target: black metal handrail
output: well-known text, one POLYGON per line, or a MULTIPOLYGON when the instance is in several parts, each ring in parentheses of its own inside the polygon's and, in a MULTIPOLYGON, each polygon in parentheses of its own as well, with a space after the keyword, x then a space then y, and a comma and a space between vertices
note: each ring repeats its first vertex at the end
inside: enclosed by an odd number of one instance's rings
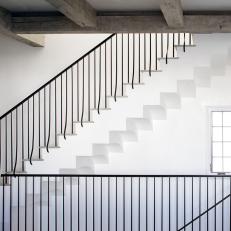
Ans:
POLYGON ((115 34, 116 33, 112 34, 108 37, 93 48, 79 58, 67 67, 54 77, 44 84, 39 88, 28 96, 23 100, 21 101, 12 108, 5 113, 0 117, 0 121, 1 120, 8 115, 17 108, 29 99, 34 95, 43 89, 56 79, 66 72, 69 69, 82 60, 95 50, 101 46, 103 44, 112 38, 115 34))
POLYGON ((213 209, 222 203, 229 198, 230 198, 231 194, 230 194, 226 196, 217 202, 212 206, 208 209, 206 210, 196 217, 191 221, 189 222, 185 225, 179 229, 178 230, 178 231, 185 230, 185 228, 186 228, 190 225, 194 223, 195 221, 199 219, 203 216, 205 215, 213 209))
POLYGON ((29 161, 31 165, 34 160, 41 160, 42 153, 40 149, 45 148, 48 154, 51 147, 58 147, 58 135, 63 135, 64 139, 70 134, 75 134, 75 123, 79 124, 83 127, 85 122, 91 122, 92 118, 91 114, 93 110, 97 110, 98 115, 102 109, 108 109, 108 99, 109 94, 116 102, 118 96, 124 96, 124 84, 130 84, 133 90, 135 84, 141 84, 141 71, 148 71, 150 76, 152 71, 158 71, 159 67, 158 61, 161 59, 175 58, 176 56, 174 49, 178 45, 183 45, 185 50, 185 45, 192 45, 192 41, 191 34, 151 34, 131 34, 112 34, 92 49, 62 71, 7 112, 0 117, 0 167, 2 173, 10 172, 25 171, 24 161, 29 161))

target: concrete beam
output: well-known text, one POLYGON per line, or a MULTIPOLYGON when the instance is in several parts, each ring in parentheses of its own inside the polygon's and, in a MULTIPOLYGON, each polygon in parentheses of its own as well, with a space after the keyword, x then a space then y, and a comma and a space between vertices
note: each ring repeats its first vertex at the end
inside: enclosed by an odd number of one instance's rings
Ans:
POLYGON ((45 45, 45 35, 41 34, 17 34, 18 39, 17 40, 34 47, 44 47, 45 45))
POLYGON ((161 15, 137 16, 97 16, 97 24, 95 28, 90 28, 77 26, 77 25, 63 16, 59 16, 21 17, 12 17, 12 30, 16 33, 30 33, 35 34, 58 33, 62 34, 67 33, 114 33, 118 32, 131 33, 135 32, 139 33, 150 32, 154 33, 161 32, 179 32, 202 33, 231 33, 231 14, 227 15, 219 15, 215 14, 211 15, 204 15, 197 14, 193 15, 184 15, 184 26, 181 28, 169 28, 163 16, 161 15))
POLYGON ((42 47, 44 46, 45 36, 43 35, 28 35, 22 34, 20 35, 12 32, 12 17, 10 13, 6 10, 2 8, 0 8, 0 33, 1 33, 12 38, 16 40, 24 43, 31 46, 36 47, 42 47))
POLYGON ((96 12, 86 0, 46 0, 56 8, 68 18, 74 22, 78 25, 84 27, 95 27, 96 25, 96 12))
POLYGON ((181 0, 161 0, 160 3, 160 8, 169 27, 174 28, 180 28, 184 26, 183 13, 181 2, 181 0))

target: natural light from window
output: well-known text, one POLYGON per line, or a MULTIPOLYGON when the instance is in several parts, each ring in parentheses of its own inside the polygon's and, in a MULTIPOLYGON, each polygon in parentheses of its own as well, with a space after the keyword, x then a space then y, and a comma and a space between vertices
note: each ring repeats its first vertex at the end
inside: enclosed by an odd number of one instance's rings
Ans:
POLYGON ((212 164, 212 171, 220 173, 224 172, 231 172, 231 110, 229 111, 215 111, 215 110, 211 112, 211 134, 212 164))

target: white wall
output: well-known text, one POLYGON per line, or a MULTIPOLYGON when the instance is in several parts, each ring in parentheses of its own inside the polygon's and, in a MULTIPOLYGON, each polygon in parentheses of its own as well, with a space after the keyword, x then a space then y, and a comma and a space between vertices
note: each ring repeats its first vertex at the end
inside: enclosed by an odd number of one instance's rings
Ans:
POLYGON ((1 115, 11 108, 35 90, 57 74, 100 42, 108 36, 108 34, 86 35, 77 34, 79 35, 46 35, 46 43, 44 48, 37 48, 31 47, 7 37, 0 35, 0 109, 0 115, 1 115))
MULTIPOLYGON (((210 173, 210 150, 207 106, 231 105, 231 94, 229 88, 231 79, 230 79, 230 70, 224 77, 213 74, 211 87, 201 87, 197 80, 197 88, 196 99, 182 99, 182 107, 178 110, 167 110, 167 120, 153 122, 153 131, 140 133, 138 142, 127 143, 124 147, 124 151, 121 155, 117 153, 109 155, 109 164, 96 165, 96 173, 131 173, 164 174, 205 174, 210 173)), ((125 119, 120 121, 123 126, 110 122, 118 120, 122 109, 128 117, 142 116, 142 108, 144 104, 154 105, 160 103, 160 92, 177 92, 177 80, 194 79, 195 66, 210 66, 211 61, 213 66, 220 62, 220 55, 227 56, 231 39, 229 34, 220 34, 218 35, 195 35, 195 43, 197 47, 189 49, 186 54, 179 50, 179 60, 171 62, 167 65, 162 64, 163 72, 153 74, 152 79, 144 75, 144 80, 147 84, 142 88, 138 87, 129 94, 129 101, 119 108, 120 101, 117 103, 118 107, 112 105, 112 110, 106 121, 103 112, 100 116, 101 120, 97 121, 98 127, 94 132, 91 126, 83 128, 84 132, 82 139, 82 133, 74 142, 68 137, 68 146, 58 153, 72 162, 71 169, 75 164, 75 159, 68 157, 62 153, 74 156, 90 155, 91 143, 108 143, 109 130, 125 129, 125 119), (138 109, 131 110, 131 104, 138 109), (89 138, 90 132, 93 138, 89 138)), ((31 48, 2 36, 0 41, 1 51, 0 57, 1 79, 0 102, 2 114, 26 95, 30 93, 47 80, 84 53, 107 36, 105 35, 84 35, 66 35, 58 36, 50 34, 47 38, 47 46, 43 49, 31 48)), ((60 168, 64 167, 63 159, 56 158, 57 150, 52 150, 50 164, 53 165, 56 159, 60 168)), ((49 163, 43 167, 49 169, 49 163)), ((37 168, 41 171, 43 164, 37 168)), ((30 167, 35 168, 37 163, 30 167)))

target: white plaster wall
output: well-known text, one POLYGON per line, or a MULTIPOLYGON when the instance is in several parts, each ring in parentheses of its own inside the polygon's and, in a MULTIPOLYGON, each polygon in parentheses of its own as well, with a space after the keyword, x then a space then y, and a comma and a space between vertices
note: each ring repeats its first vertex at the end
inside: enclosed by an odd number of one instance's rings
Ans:
POLYGON ((46 35, 46 43, 44 48, 34 48, 4 36, 0 34, 0 116, 19 102, 61 71, 96 45, 106 38, 109 34, 85 35, 80 34, 76 35, 46 35))
MULTIPOLYGON (((120 154, 110 154, 110 159, 109 163, 96 166, 96 173, 112 173, 181 174, 205 174, 210 173, 210 161, 208 115, 207 106, 231 105, 231 94, 229 89, 230 83, 230 73, 227 62, 227 73, 223 77, 214 75, 211 86, 206 88, 204 87, 197 87, 196 99, 183 99, 180 110, 167 110, 167 120, 153 122, 153 132, 141 132, 137 143, 129 143, 124 146, 124 153, 120 154)), ((62 35, 61 37, 50 34, 47 38, 47 46, 43 49, 39 49, 31 48, 16 42, 5 37, 1 37, 1 52, 0 56, 1 80, 0 100, 1 112, 4 112, 55 74, 102 40, 107 35, 96 35, 97 40, 91 35, 62 35), (9 91, 14 93, 9 95, 9 91), (73 51, 75 46, 76 52, 73 51)), ((160 92, 177 92, 177 80, 188 79, 194 79, 194 68, 197 66, 209 66, 212 60, 214 65, 220 61, 220 55, 227 56, 230 45, 230 34, 221 34, 217 35, 196 35, 195 40, 196 48, 190 48, 185 55, 182 51, 178 51, 180 59, 176 61, 172 61, 167 65, 162 64, 163 72, 153 74, 152 78, 144 77, 146 86, 133 90, 129 99, 122 107, 118 107, 116 113, 112 108, 110 121, 116 120, 120 109, 128 111, 129 116, 133 116, 130 109, 130 105, 138 102, 143 96, 144 100, 143 104, 159 104, 160 92), (214 57, 218 57, 214 61, 214 57)), ((112 123, 108 123, 108 130, 105 126, 104 114, 98 122, 100 127, 104 126, 105 129, 98 129, 97 138, 91 140, 91 142, 108 142, 105 133, 111 129, 115 130, 112 123)), ((91 155, 83 149, 80 150, 77 142, 71 145, 72 150, 65 154, 66 163, 70 159, 72 169, 75 164, 74 155, 78 156, 84 154, 91 155), (72 158, 66 157, 71 154, 72 158)), ((91 148, 85 135, 86 139, 82 143, 82 147, 86 147, 91 148)), ((91 126, 83 128, 86 134, 92 133, 91 126)), ((62 166, 64 162, 54 156, 52 163, 56 160, 62 166)), ((137 114, 141 115, 142 107, 137 109, 137 114)), ((121 121, 121 124, 125 125, 125 121, 121 121)), ((40 172, 42 166, 38 166, 40 172)), ((59 155, 63 154, 61 150, 59 155)), ((36 167, 35 163, 32 168, 36 167)), ((45 164, 45 168, 49 166, 45 164)))

